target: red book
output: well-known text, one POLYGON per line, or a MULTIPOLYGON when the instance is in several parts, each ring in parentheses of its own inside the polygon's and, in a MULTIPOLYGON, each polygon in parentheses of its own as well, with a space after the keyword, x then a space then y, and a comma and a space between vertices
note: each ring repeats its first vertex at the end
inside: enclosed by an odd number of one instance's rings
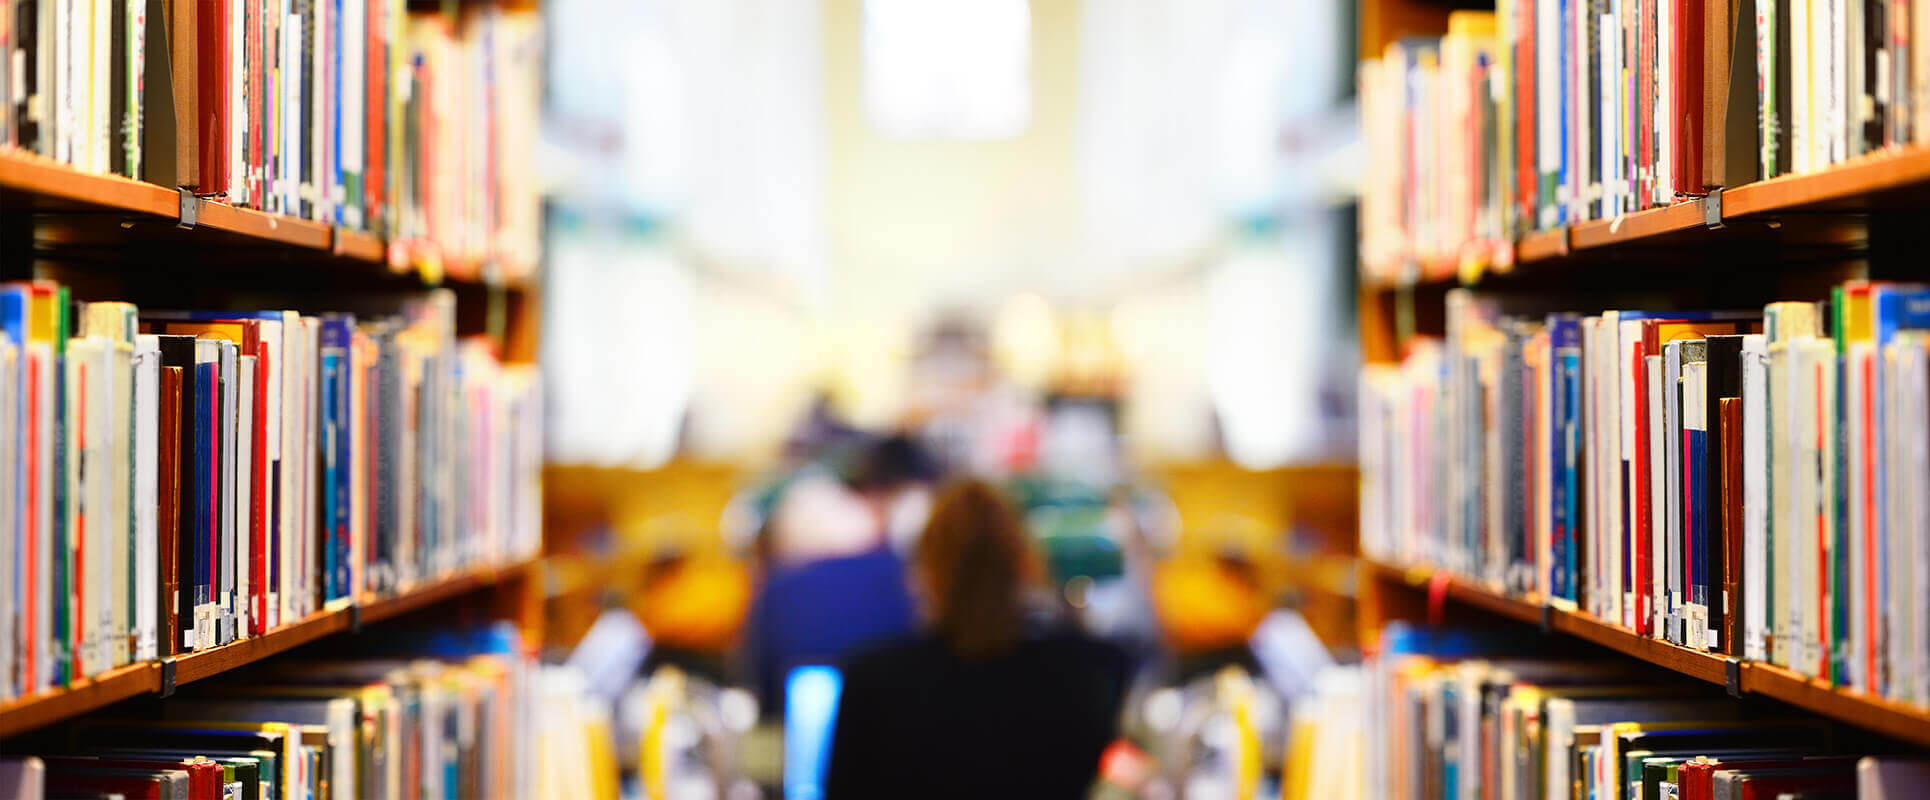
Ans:
POLYGON ((1784 794, 1795 793, 1846 793, 1855 791, 1855 779, 1852 773, 1745 776, 1742 781, 1737 800, 1776 800, 1784 794))
POLYGON ((177 777, 171 773, 131 770, 104 770, 73 772, 54 772, 47 775, 45 789, 50 794, 118 794, 129 800, 173 800, 172 790, 163 787, 171 787, 176 780, 191 780, 184 772, 177 777))
POLYGON ((247 162, 250 174, 246 176, 252 206, 266 209, 265 178, 265 155, 263 141, 266 112, 267 69, 265 41, 267 8, 264 0, 241 0, 248 4, 249 16, 247 50, 250 114, 247 135, 247 162))
POLYGON ((370 231, 384 231, 382 222, 385 218, 387 137, 386 132, 386 108, 388 71, 387 58, 389 44, 386 39, 389 9, 386 0, 369 0, 367 7, 367 42, 366 51, 368 62, 366 69, 366 135, 364 151, 365 164, 362 193, 365 207, 365 224, 370 231))
POLYGON ((1854 769, 1857 758, 1852 756, 1838 756, 1803 758, 1788 757, 1782 758, 1763 756, 1753 757, 1744 756, 1725 759, 1717 757, 1705 757, 1685 765, 1681 772, 1684 777, 1678 782, 1681 800, 1713 800, 1714 773, 1722 771, 1775 770, 1813 770, 1817 774, 1848 773, 1854 769), (1696 766, 1695 770, 1688 769, 1692 765, 1696 766))
POLYGON ((229 186, 228 142, 230 133, 227 106, 232 60, 229 53, 229 27, 227 23, 232 0, 198 0, 195 5, 198 16, 196 23, 198 38, 195 43, 198 64, 197 91, 199 96, 197 125, 200 159, 196 190, 203 194, 224 194, 229 186))
MULTIPOLYGON (((1650 455, 1649 438, 1651 434, 1647 393, 1646 342, 1638 340, 1632 344, 1625 356, 1630 378, 1635 388, 1633 398, 1635 451, 1632 458, 1630 473, 1633 507, 1631 559, 1635 607, 1633 630, 1644 635, 1652 635, 1652 545, 1653 539, 1650 455)), ((1645 322, 1643 329, 1645 338, 1650 326, 1645 322)))
POLYGON ((259 346, 259 322, 249 321, 250 338, 257 358, 254 395, 255 405, 253 420, 251 469, 253 473, 245 478, 253 483, 248 530, 251 557, 249 566, 251 594, 245 601, 252 603, 251 624, 252 632, 257 635, 267 632, 267 606, 270 572, 267 557, 270 472, 267 468, 268 443, 266 423, 270 353, 268 348, 259 346))
MULTIPOLYGON (((1537 139, 1536 130, 1538 108, 1535 103, 1537 86, 1535 19, 1536 2, 1521 2, 1516 4, 1520 20, 1518 25, 1515 63, 1516 97, 1516 213, 1523 231, 1535 229, 1538 212, 1537 194, 1539 177, 1536 150, 1537 139)), ((1510 231, 1510 237, 1518 232, 1510 231)))
POLYGON ((206 759, 181 761, 169 759, 109 756, 98 758, 57 756, 46 759, 51 772, 96 772, 102 770, 119 770, 156 772, 185 771, 189 777, 189 800, 221 800, 224 788, 223 771, 218 763, 206 759))
POLYGON ((1676 123, 1672 190, 1678 197, 1703 193, 1702 167, 1704 86, 1704 50, 1705 0, 1676 0, 1672 46, 1676 68, 1672 76, 1676 84, 1671 104, 1671 117, 1676 123))

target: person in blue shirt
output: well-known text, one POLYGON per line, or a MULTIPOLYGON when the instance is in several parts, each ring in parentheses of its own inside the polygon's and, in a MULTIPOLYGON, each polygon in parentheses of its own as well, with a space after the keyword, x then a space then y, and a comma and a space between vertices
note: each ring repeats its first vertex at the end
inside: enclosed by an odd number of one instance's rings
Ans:
POLYGON ((904 498, 936 478, 937 468, 915 443, 903 437, 889 437, 864 448, 844 481, 818 470, 807 470, 786 487, 768 525, 770 567, 750 613, 744 636, 742 661, 767 717, 782 714, 784 677, 797 666, 836 663, 859 647, 911 631, 916 623, 915 608, 906 582, 904 562, 887 535, 904 498))

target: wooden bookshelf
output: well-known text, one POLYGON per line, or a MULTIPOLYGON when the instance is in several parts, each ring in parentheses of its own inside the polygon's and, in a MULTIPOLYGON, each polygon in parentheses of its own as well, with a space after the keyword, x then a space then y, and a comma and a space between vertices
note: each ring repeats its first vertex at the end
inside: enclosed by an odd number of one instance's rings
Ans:
MULTIPOLYGON (((1814 173, 1784 176, 1739 186, 1721 193, 1719 199, 1702 198, 1529 234, 1515 243, 1514 269, 1542 269, 1555 262, 1621 255, 1624 250, 1656 247, 1702 249, 1726 246, 1743 235, 1709 226, 1712 219, 1730 228, 1742 223, 1763 223, 1751 227, 1773 229, 1789 219, 1865 214, 1888 209, 1930 208, 1930 147, 1913 147, 1867 154, 1814 173)), ((1364 285, 1367 291, 1383 292, 1401 288, 1399 282, 1374 282, 1364 285)), ((1458 286, 1458 277, 1420 281, 1425 285, 1458 286)))
MULTIPOLYGON (((233 206, 215 199, 193 198, 185 215, 180 191, 120 176, 90 173, 40 155, 0 147, 0 215, 31 214, 44 220, 72 219, 76 224, 58 225, 52 239, 63 243, 141 245, 151 242, 177 243, 190 247, 263 249, 322 260, 332 259, 386 272, 390 271, 390 242, 373 234, 286 215, 233 206)), ((415 270, 439 284, 450 273, 437 264, 430 268, 415 264, 415 270)), ((500 287, 511 291, 526 288, 521 281, 510 281, 500 287)), ((479 276, 471 282, 481 282, 481 270, 458 271, 453 274, 479 276)), ((17 245, 0 239, 0 249, 17 245)))
POLYGON ((157 693, 160 683, 160 669, 154 661, 127 665, 94 678, 78 681, 66 688, 19 698, 0 706, 0 740, 5 738, 82 714, 140 695, 157 693))
MULTIPOLYGON (((356 609, 346 608, 324 611, 261 636, 245 639, 215 648, 129 665, 61 689, 21 698, 0 705, 0 740, 138 696, 168 692, 167 672, 171 667, 173 687, 207 679, 335 634, 353 630, 358 625, 390 619, 486 589, 501 587, 521 592, 533 592, 534 582, 524 580, 540 566, 540 559, 510 565, 469 570, 395 597, 365 601, 356 609)), ((515 605, 501 604, 505 609, 526 605, 519 598, 515 605)))
POLYGON ((1689 649, 1641 635, 1582 612, 1546 606, 1537 600, 1511 597, 1473 581, 1428 568, 1403 568, 1362 558, 1361 579, 1372 584, 1362 598, 1380 598, 1376 608, 1363 610, 1363 620, 1372 619, 1376 626, 1389 619, 1422 617, 1436 622, 1456 611, 1502 616, 1520 622, 1543 625, 1550 635, 1569 636, 1612 649, 1638 660, 1717 685, 1730 686, 1733 672, 1736 692, 1771 698, 1846 723, 1920 746, 1930 747, 1930 708, 1911 706, 1839 687, 1765 663, 1737 660, 1720 654, 1689 649))

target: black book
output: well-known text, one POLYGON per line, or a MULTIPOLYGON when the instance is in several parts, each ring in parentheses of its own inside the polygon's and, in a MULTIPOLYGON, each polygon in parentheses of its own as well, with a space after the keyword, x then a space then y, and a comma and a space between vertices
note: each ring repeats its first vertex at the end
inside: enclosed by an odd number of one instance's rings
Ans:
POLYGON ((1754 80, 1757 70, 1757 42, 1753 3, 1749 0, 1708 0, 1712 2, 1729 2, 1730 39, 1727 94, 1725 98, 1724 147, 1721 175, 1705 176, 1711 186, 1735 187, 1761 179, 1761 134, 1757 114, 1761 104, 1761 86, 1754 80))
POLYGON ((127 130, 126 126, 129 58, 128 17, 124 9, 110 10, 108 119, 110 131, 100 132, 108 138, 109 171, 118 175, 128 175, 127 130))
POLYGON ((47 155, 51 144, 50 129, 42 118, 30 112, 35 95, 40 91, 44 65, 40 62, 45 56, 39 46, 42 18, 41 0, 18 0, 12 4, 11 30, 20 57, 14 60, 14 53, 4 53, 5 58, 13 59, 19 68, 13 79, 18 82, 19 94, 8 94, 8 102, 14 103, 13 116, 16 128, 15 144, 22 149, 47 155))
POLYGON ((1791 173, 1795 153, 1793 139, 1793 118, 1792 19, 1791 0, 1773 0, 1776 19, 1775 61, 1777 67, 1772 79, 1779 117, 1774 124, 1777 159, 1775 174, 1763 177, 1774 177, 1791 173))
MULTIPOLYGON (((143 0, 145 6, 138 111, 139 158, 131 164, 130 177, 170 187, 178 186, 184 177, 177 160, 177 110, 175 100, 173 60, 166 0, 143 0)), ((185 373, 192 375, 191 363, 185 373)))
MULTIPOLYGON (((1694 557, 1706 559, 1709 600, 1708 626, 1712 636, 1724 630, 1727 598, 1721 596, 1726 584, 1725 561, 1726 545, 1723 526, 1717 521, 1724 502, 1722 475, 1723 459, 1720 402, 1721 398, 1739 398, 1741 394, 1741 375, 1740 364, 1743 335, 1712 335, 1706 337, 1706 374, 1707 440, 1710 444, 1706 448, 1705 512, 1708 516, 1707 534, 1703 539, 1703 550, 1694 557)), ((1726 648, 1729 642, 1719 641, 1726 648)))

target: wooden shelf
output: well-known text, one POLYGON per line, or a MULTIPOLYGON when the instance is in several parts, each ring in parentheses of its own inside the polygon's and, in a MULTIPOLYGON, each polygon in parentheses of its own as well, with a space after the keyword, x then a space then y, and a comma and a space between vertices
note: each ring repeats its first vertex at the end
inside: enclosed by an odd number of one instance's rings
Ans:
POLYGON ((1761 695, 1797 706, 1823 716, 1921 746, 1930 747, 1930 708, 1916 707, 1838 687, 1766 663, 1741 661, 1719 654, 1685 648, 1598 620, 1585 613, 1546 606, 1537 600, 1509 597, 1471 581, 1426 568, 1402 568, 1362 558, 1362 578, 1379 581, 1382 586, 1429 593, 1429 608, 1451 603, 1523 622, 1542 624, 1545 620, 1551 632, 1575 637, 1615 650, 1642 661, 1717 685, 1728 686, 1730 670, 1736 671, 1739 693, 1761 695))
POLYGON ((160 671, 154 662, 141 662, 116 669, 95 678, 81 680, 65 688, 19 698, 0 706, 0 739, 43 726, 137 696, 157 692, 159 688, 160 671))
MULTIPOLYGON (((78 217, 83 224, 64 226, 53 238, 64 243, 106 239, 126 243, 125 230, 144 220, 146 233, 135 240, 136 244, 189 242, 213 248, 264 247, 322 260, 333 259, 390 271, 389 244, 379 236, 311 220, 234 206, 207 198, 192 198, 193 230, 175 230, 183 220, 182 195, 176 190, 123 177, 90 173, 40 155, 0 147, 0 212, 28 211, 48 217, 78 217), (104 233, 88 236, 89 225, 99 229, 103 222, 108 229, 104 233), (120 220, 111 219, 100 212, 119 212, 120 220)), ((502 288, 518 290, 526 287, 513 281, 502 288)), ((437 268, 435 282, 441 282, 446 274, 437 268)))
POLYGON ((125 666, 93 679, 82 680, 66 688, 21 698, 0 705, 0 740, 140 695, 163 692, 164 669, 171 661, 175 686, 203 680, 352 628, 358 623, 376 622, 435 605, 505 581, 523 577, 534 567, 532 561, 504 567, 480 569, 456 575, 393 598, 365 601, 358 610, 346 608, 321 612, 266 634, 206 650, 125 666))
MULTIPOLYGON (((1870 153, 1810 174, 1784 176, 1737 187, 1721 193, 1719 201, 1703 198, 1529 234, 1516 242, 1513 269, 1533 267, 1568 258, 1607 254, 1629 247, 1709 248, 1734 243, 1734 236, 1708 227, 1710 205, 1719 202, 1723 225, 1752 220, 1771 221, 1785 215, 1855 214, 1892 207, 1918 208, 1930 197, 1930 146, 1870 153)), ((1456 277, 1420 281, 1420 285, 1458 286, 1456 277)), ((1371 291, 1389 291, 1403 286, 1376 281, 1364 287, 1371 291)))
POLYGON ((1567 256, 1571 248, 1567 229, 1531 232, 1521 238, 1515 245, 1514 265, 1538 262, 1567 256))

